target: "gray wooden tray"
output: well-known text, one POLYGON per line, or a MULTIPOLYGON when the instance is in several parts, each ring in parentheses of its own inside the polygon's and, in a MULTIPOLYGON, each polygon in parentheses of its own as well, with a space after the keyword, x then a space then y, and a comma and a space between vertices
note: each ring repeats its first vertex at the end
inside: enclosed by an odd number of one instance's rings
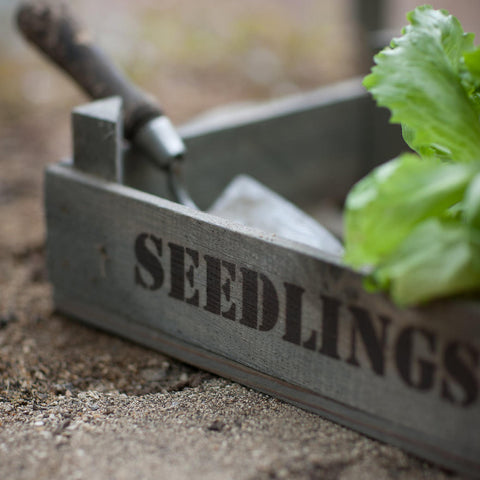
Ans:
MULTIPOLYGON (((49 166, 46 172, 45 190, 48 266, 57 309, 88 323, 136 341, 184 361, 278 397, 378 439, 392 443, 418 455, 464 473, 480 477, 480 310, 478 302, 442 301, 425 308, 398 310, 385 296, 368 294, 362 289, 362 276, 320 251, 165 200, 165 178, 135 151, 124 151, 121 141, 120 102, 116 98, 83 106, 74 111, 74 159, 49 166)), ((181 129, 189 150, 188 180, 193 196, 203 208, 209 205, 234 175, 245 171, 304 208, 326 199, 341 200, 353 183, 376 164, 385 161, 404 148, 398 129, 388 125, 386 112, 375 109, 357 79, 294 97, 220 112, 195 120, 181 129)))

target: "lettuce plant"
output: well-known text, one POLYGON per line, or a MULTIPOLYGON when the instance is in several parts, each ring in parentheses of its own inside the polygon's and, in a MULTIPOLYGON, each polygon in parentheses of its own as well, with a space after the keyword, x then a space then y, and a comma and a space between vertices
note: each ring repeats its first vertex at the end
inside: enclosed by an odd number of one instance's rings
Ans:
POLYGON ((404 28, 401 37, 393 39, 390 45, 375 56, 375 65, 363 83, 379 104, 390 109, 392 122, 401 124, 405 141, 415 153, 406 153, 375 169, 353 187, 347 198, 344 218, 345 228, 345 263, 369 271, 365 284, 372 290, 387 290, 398 305, 409 305, 422 303, 435 298, 480 290, 480 48, 475 47, 473 34, 465 33, 457 19, 444 10, 435 10, 429 6, 421 6, 406 15, 410 25, 404 28))

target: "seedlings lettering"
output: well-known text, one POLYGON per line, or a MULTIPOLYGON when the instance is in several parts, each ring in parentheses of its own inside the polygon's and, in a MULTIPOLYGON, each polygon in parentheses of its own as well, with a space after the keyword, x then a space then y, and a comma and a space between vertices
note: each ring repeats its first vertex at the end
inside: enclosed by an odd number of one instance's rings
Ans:
POLYGON ((195 249, 169 242, 151 233, 141 233, 136 238, 134 248, 136 263, 133 270, 134 283, 140 288, 154 292, 168 290, 167 296, 218 317, 220 321, 236 322, 263 335, 275 335, 285 342, 358 368, 368 368, 380 377, 394 375, 410 388, 423 392, 434 392, 447 402, 465 407, 478 401, 480 352, 471 344, 463 341, 445 340, 433 330, 413 325, 395 326, 387 316, 374 314, 361 306, 344 303, 323 291, 307 292, 302 286, 286 281, 274 280, 261 271, 201 252, 195 249), (313 315, 315 324, 307 327, 305 319, 313 315))

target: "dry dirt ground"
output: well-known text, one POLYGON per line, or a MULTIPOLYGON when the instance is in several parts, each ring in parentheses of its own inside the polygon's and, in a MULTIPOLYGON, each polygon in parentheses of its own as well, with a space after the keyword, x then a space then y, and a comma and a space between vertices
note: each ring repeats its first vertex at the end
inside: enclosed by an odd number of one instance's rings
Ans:
MULTIPOLYGON (((21 65, 4 54, 1 65, 0 162, 0 479, 151 479, 155 478, 264 479, 288 478, 303 479, 444 479, 457 477, 425 462, 277 400, 183 364, 158 353, 88 327, 55 312, 45 267, 44 230, 42 207, 42 174, 44 166, 69 152, 69 108, 84 100, 63 80, 58 80, 42 62, 12 45, 28 59, 21 65)), ((245 15, 237 2, 230 2, 230 23, 234 15, 245 20, 234 39, 221 32, 222 21, 210 20, 231 46, 239 49, 237 63, 228 64, 218 52, 188 71, 191 80, 183 79, 186 51, 169 44, 171 68, 154 93, 176 92, 167 98, 178 122, 206 107, 232 100, 270 95, 311 86, 355 73, 355 65, 339 65, 332 75, 311 61, 307 72, 294 73, 313 42, 287 30, 282 36, 291 40, 289 59, 275 54, 289 49, 274 37, 263 39, 256 33, 258 18, 245 15), (284 76, 284 70, 290 72, 290 79, 266 84, 264 78, 251 78, 245 73, 255 62, 269 65, 269 77, 284 76), (254 50, 242 49, 247 37, 256 39, 254 50)), ((307 18, 312 3, 303 1, 304 13, 285 2, 282 10, 265 1, 267 12, 259 12, 284 28, 297 15, 307 18)), ((212 2, 199 2, 197 14, 159 1, 174 24, 178 16, 198 29, 197 18, 212 2)), ((135 77, 146 78, 142 65, 125 62, 135 77)), ((138 2, 148 11, 153 2, 138 2)), ((188 35, 178 41, 193 41, 188 35)), ((95 2, 85 2, 84 10, 95 2)))

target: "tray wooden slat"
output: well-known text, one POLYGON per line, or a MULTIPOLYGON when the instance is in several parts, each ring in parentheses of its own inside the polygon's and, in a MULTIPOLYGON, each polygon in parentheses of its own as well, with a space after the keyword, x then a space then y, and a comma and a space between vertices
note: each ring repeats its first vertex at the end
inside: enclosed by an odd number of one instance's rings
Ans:
POLYGON ((56 306, 64 312, 197 365, 285 399, 378 438, 392 442, 432 460, 471 473, 480 474, 479 311, 477 304, 447 302, 424 309, 397 310, 384 296, 366 294, 361 285, 361 277, 319 251, 189 209, 146 193, 80 173, 68 165, 53 165, 46 174, 46 192, 49 272, 54 286, 56 306))

